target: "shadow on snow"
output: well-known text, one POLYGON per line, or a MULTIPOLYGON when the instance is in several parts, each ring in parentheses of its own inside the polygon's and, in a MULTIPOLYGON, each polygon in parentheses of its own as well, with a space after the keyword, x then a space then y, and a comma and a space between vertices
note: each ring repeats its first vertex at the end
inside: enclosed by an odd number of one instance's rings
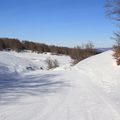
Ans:
POLYGON ((57 77, 57 75, 51 74, 40 75, 34 76, 36 75, 31 75, 24 77, 19 76, 17 73, 13 73, 3 72, 4 71, 8 71, 8 69, 2 66, 0 66, 0 104, 9 104, 13 103, 17 100, 24 96, 33 95, 41 95, 41 96, 45 94, 54 93, 61 91, 63 88, 68 86, 68 84, 63 80, 56 80, 53 78, 57 77))

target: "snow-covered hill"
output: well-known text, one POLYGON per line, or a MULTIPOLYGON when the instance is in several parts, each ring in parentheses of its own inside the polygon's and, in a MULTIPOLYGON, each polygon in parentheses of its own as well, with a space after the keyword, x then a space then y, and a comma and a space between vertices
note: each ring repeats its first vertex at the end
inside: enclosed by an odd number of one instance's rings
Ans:
MULTIPOLYGON (((15 66, 15 70, 17 70, 16 64, 20 63, 20 66, 26 66, 30 63, 39 66, 38 60, 44 59, 43 55, 39 55, 43 57, 38 57, 38 55, 34 55, 33 58, 31 53, 25 54, 23 59, 23 55, 15 53, 5 53, 0 53, 0 84, 0 120, 60 120, 120 120, 120 76, 119 71, 120 73, 120 68, 115 63, 115 61, 112 56, 113 52, 112 51, 108 51, 101 54, 94 56, 82 61, 72 68, 66 71, 60 70, 62 67, 59 68, 59 71, 56 70, 52 71, 37 70, 33 71, 25 72, 18 71, 14 72, 7 66, 15 66), (11 54, 16 58, 12 61, 12 58, 11 54)), ((70 59, 69 60, 61 58, 63 60, 62 64, 66 65, 70 59)))
POLYGON ((22 72, 26 72, 30 70, 30 69, 33 70, 40 70, 42 67, 42 70, 47 70, 47 66, 46 59, 51 58, 49 59, 55 60, 55 58, 58 62, 60 67, 68 65, 66 66, 70 66, 70 65, 72 61, 70 57, 63 55, 51 55, 50 53, 46 53, 45 55, 45 53, 41 54, 34 53, 24 52, 16 53, 18 52, 0 52, 0 63, 2 64, 6 64, 6 65, 10 70, 11 71, 22 72))

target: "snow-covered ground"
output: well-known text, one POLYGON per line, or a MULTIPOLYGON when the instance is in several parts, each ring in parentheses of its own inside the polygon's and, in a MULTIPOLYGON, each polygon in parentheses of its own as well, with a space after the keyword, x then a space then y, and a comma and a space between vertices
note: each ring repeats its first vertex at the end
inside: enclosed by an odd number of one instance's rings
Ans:
POLYGON ((34 70, 40 70, 42 67, 42 70, 47 70, 47 65, 46 60, 49 58, 53 60, 57 60, 59 65, 61 68, 65 68, 65 66, 68 67, 70 66, 72 61, 70 57, 69 56, 61 55, 51 55, 50 53, 46 53, 45 55, 45 53, 41 54, 34 53, 24 52, 16 53, 18 52, 0 52, 0 63, 2 64, 6 64, 7 68, 8 66, 10 70, 11 69, 10 71, 15 72, 13 71, 20 72, 26 72, 30 70, 29 68, 33 69, 34 70))
POLYGON ((48 71, 46 70, 35 69, 34 71, 30 71, 26 72, 24 68, 26 68, 29 64, 35 66, 35 68, 43 64, 42 59, 43 61, 51 54, 44 54, 46 55, 41 54, 23 53, 17 54, 19 53, 12 53, 0 52, 0 120, 120 120, 120 76, 119 71, 120 73, 120 68, 115 63, 115 61, 112 56, 113 52, 112 51, 108 51, 101 54, 94 56, 82 61, 75 66, 70 69, 65 70, 64 68, 68 68, 71 61, 70 57, 61 56, 51 57, 57 59, 60 57, 59 61, 61 65, 55 70, 48 71))

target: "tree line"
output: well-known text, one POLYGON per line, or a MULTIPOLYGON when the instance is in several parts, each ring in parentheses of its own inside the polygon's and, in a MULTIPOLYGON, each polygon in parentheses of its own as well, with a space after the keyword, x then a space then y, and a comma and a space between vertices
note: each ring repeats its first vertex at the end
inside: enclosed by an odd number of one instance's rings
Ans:
POLYGON ((51 52, 53 54, 61 54, 68 55, 73 59, 75 60, 75 63, 79 62, 79 61, 91 56, 96 54, 98 53, 96 49, 95 49, 93 44, 90 42, 89 42, 86 44, 80 45, 82 46, 77 46, 73 48, 66 47, 62 47, 53 45, 49 45, 41 43, 34 42, 28 41, 20 41, 19 39, 5 38, 0 38, 0 49, 1 51, 9 48, 10 49, 17 52, 20 52, 24 50, 32 50, 30 51, 40 53, 47 52, 51 52))

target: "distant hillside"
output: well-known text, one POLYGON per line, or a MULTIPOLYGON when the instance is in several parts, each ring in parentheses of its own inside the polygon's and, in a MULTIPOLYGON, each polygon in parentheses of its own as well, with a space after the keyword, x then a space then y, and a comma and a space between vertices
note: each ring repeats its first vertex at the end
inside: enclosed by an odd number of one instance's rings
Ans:
POLYGON ((99 52, 103 52, 113 49, 111 48, 97 48, 97 51, 99 52))
POLYGON ((10 51, 11 50, 18 52, 20 52, 26 50, 32 50, 30 51, 40 53, 47 52, 51 52, 53 54, 61 54, 68 55, 73 59, 75 60, 75 64, 76 63, 84 59, 96 54, 101 53, 99 52, 95 49, 93 44, 91 43, 90 42, 81 46, 77 46, 73 48, 65 47, 61 46, 49 45, 42 43, 33 42, 29 41, 22 41, 18 39, 10 38, 0 38, 0 49, 1 51, 4 50, 10 51))

